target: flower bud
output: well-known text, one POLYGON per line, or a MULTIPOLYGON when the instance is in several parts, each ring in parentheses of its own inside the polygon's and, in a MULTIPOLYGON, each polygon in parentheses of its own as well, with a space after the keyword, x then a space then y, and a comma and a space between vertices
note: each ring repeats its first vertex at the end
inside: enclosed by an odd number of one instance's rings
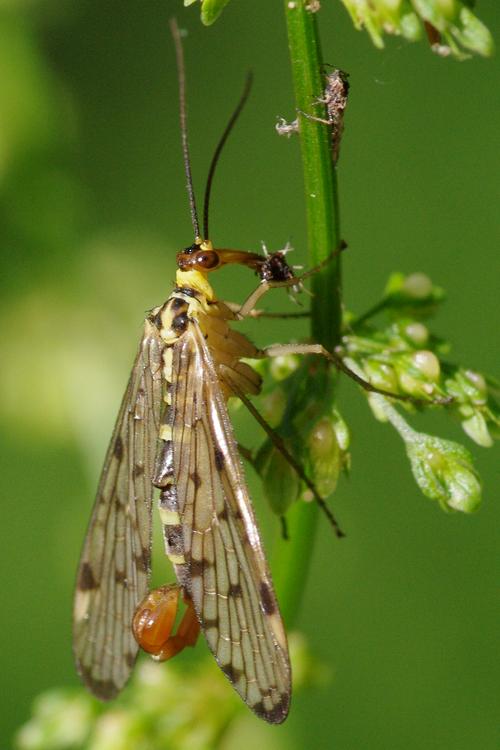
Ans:
POLYGON ((412 344, 419 346, 423 346, 428 343, 429 336, 429 332, 426 326, 416 321, 411 321, 403 328, 403 333, 412 344))
POLYGON ((274 380, 279 381, 283 380, 293 373, 299 366, 300 360, 298 356, 291 354, 283 355, 272 358, 270 365, 270 373, 274 380))
POLYGON ((434 0, 433 4, 434 6, 434 11, 433 16, 435 15, 437 18, 442 17, 443 21, 448 20, 450 21, 454 19, 458 11, 458 5, 456 0, 434 0))
POLYGON ((475 443, 483 447, 491 447, 493 444, 493 439, 490 433, 485 419, 482 413, 476 410, 469 418, 463 420, 461 424, 464 431, 475 443))
POLYGON ((349 428, 337 410, 333 408, 331 416, 324 416, 317 420, 309 434, 307 443, 308 453, 308 462, 311 478, 321 496, 326 498, 335 491, 341 469, 349 471, 350 463, 350 456, 348 452, 350 441, 349 428))
POLYGON ((286 396, 282 388, 277 386, 270 392, 261 397, 259 405, 259 410, 262 416, 268 423, 271 427, 276 428, 280 423, 283 417, 287 403, 286 396))
POLYGON ((311 477, 320 495, 326 498, 335 491, 341 467, 341 452, 332 420, 326 416, 316 422, 309 435, 308 440, 309 461, 311 472, 311 477))
POLYGON ((413 433, 412 437, 406 441, 406 448, 414 476, 422 492, 428 497, 438 501, 443 508, 468 513, 475 511, 481 502, 481 486, 479 478, 473 467, 471 456, 463 447, 456 443, 421 433, 413 433))
POLYGON ((431 294, 433 289, 433 285, 431 279, 426 274, 419 272, 415 272, 415 273, 408 275, 404 280, 401 287, 401 291, 405 293, 410 298, 420 300, 428 298, 431 294))
POLYGON ((487 384, 483 375, 474 371, 458 368, 452 377, 446 382, 446 386, 451 395, 459 402, 467 401, 477 405, 481 405, 486 403, 488 394, 487 384))
POLYGON ((366 375, 371 384, 380 389, 390 392, 398 392, 398 380, 393 367, 389 364, 372 359, 366 359, 363 363, 363 368, 366 375))
POLYGON ((442 289, 434 285, 429 277, 422 273, 418 272, 406 276, 401 273, 393 273, 388 280, 385 291, 385 298, 387 306, 400 310, 404 310, 409 315, 419 315, 431 313, 435 307, 444 297, 444 293, 442 289))
POLYGON ((334 408, 333 413, 333 424, 340 450, 344 453, 348 451, 350 444, 350 431, 347 424, 338 411, 334 408))
POLYGON ((411 355, 411 360, 416 369, 420 371, 424 377, 433 382, 437 382, 439 380, 440 372, 440 364, 438 359, 433 352, 426 350, 419 350, 411 355))
POLYGON ((272 442, 266 441, 260 449, 257 455, 255 464, 258 472, 262 479, 264 495, 272 510, 279 516, 284 515, 291 505, 298 497, 300 489, 300 479, 295 470, 272 442))
POLYGON ((439 379, 440 373, 440 366, 439 361, 432 351, 421 350, 413 353, 400 355, 396 362, 396 371, 398 378, 399 385, 404 392, 416 397, 430 397, 436 392, 436 384, 439 379))
POLYGON ((58 747, 62 748, 83 746, 88 736, 95 712, 89 695, 76 693, 59 689, 53 689, 42 694, 36 698, 33 709, 33 717, 17 731, 14 745, 20 750, 31 750, 38 748, 58 747))

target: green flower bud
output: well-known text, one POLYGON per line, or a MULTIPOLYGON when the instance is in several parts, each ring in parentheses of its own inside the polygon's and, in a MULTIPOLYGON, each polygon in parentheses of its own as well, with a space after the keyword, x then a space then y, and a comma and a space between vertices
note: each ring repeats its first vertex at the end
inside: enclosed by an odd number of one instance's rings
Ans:
POLYGON ((98 719, 94 728, 91 746, 92 750, 113 750, 118 747, 121 750, 133 750, 137 747, 138 719, 134 712, 129 712, 124 709, 116 708, 105 713, 98 719))
POLYGON ((477 410, 473 415, 462 421, 462 427, 465 432, 474 442, 483 447, 491 447, 493 444, 492 436, 490 435, 486 421, 483 415, 477 410))
POLYGON ((439 502, 442 508, 470 513, 477 509, 481 500, 481 486, 479 478, 473 467, 471 457, 467 450, 457 443, 421 433, 413 433, 410 439, 406 439, 406 448, 414 476, 422 492, 428 497, 439 502))
POLYGON ((375 419, 380 422, 385 423, 389 420, 383 407, 382 406, 377 394, 372 393, 368 393, 367 396, 368 403, 375 419))
POLYGON ((271 427, 276 428, 280 423, 283 417, 287 403, 286 395, 281 387, 275 387, 271 392, 261 397, 259 406, 259 410, 263 418, 268 422, 271 427))
POLYGON ((399 11, 402 4, 402 0, 379 0, 378 4, 381 11, 389 13, 396 13, 399 11))
POLYGON ((399 384, 401 388, 404 392, 416 397, 431 397, 436 391, 436 384, 439 379, 440 373, 440 366, 439 361, 433 352, 426 350, 420 350, 409 354, 404 354, 398 357, 395 366, 399 384))
POLYGON ((422 35, 422 28, 417 15, 413 12, 403 13, 401 17, 400 28, 402 36, 411 42, 418 41, 422 35))
POLYGON ((279 450, 270 441, 266 441, 260 449, 257 455, 255 464, 262 481, 264 494, 272 510, 279 516, 284 515, 291 505, 298 497, 300 490, 300 479, 293 468, 279 450))
POLYGON ((433 311, 437 303, 441 302, 445 296, 442 289, 434 285, 429 277, 422 273, 418 272, 406 276, 401 273, 393 273, 388 280, 384 294, 386 306, 405 311, 409 315, 426 315, 433 311))
POLYGON ((484 376, 480 373, 470 370, 466 370, 463 374, 466 382, 471 385, 474 390, 474 393, 469 393, 470 397, 479 402, 486 401, 487 395, 487 385, 484 376))
POLYGON ((91 697, 81 692, 74 692, 59 690, 52 690, 38 696, 33 707, 33 716, 16 734, 16 747, 20 750, 42 750, 57 747, 82 747, 88 736, 89 730, 94 717, 94 710, 91 697))
POLYGON ((488 394, 487 385, 485 379, 481 374, 471 370, 466 370, 458 368, 452 377, 446 382, 446 386, 450 394, 459 402, 467 401, 477 405, 482 405, 486 403, 488 394))
POLYGON ((439 381, 440 371, 440 364, 438 359, 434 353, 428 350, 419 350, 411 355, 411 360, 416 369, 420 371, 424 377, 430 381, 435 382, 439 381))
POLYGON ((425 274, 420 272, 416 272, 409 275, 404 279, 400 290, 410 298, 420 300, 428 298, 431 294, 433 289, 433 285, 431 279, 425 274))
POLYGON ((366 375, 371 384, 380 389, 392 392, 398 392, 398 380, 393 367, 389 364, 373 359, 366 359, 363 363, 363 368, 366 375))
POLYGON ((335 491, 342 464, 341 452, 332 418, 324 417, 317 421, 308 436, 308 451, 311 477, 320 495, 326 498, 335 491))
POLYGON ((290 354, 274 357, 272 360, 270 366, 270 373, 274 380, 279 381, 283 380, 291 375, 300 365, 300 358, 296 355, 290 354))
POLYGON ((333 424, 340 450, 345 454, 348 450, 350 445, 350 431, 347 424, 338 411, 335 408, 332 413, 333 417, 333 424))
MULTIPOLYGON (((350 464, 350 455, 348 451, 350 440, 349 428, 337 409, 333 408, 330 416, 324 416, 317 420, 309 434, 307 442, 309 473, 320 495, 326 498, 335 491, 341 469, 349 472, 350 464)), ((308 500, 307 492, 302 496, 308 500)))
POLYGON ((429 341, 429 332, 426 326, 416 321, 411 321, 403 328, 403 333, 410 342, 418 346, 424 346, 429 341))

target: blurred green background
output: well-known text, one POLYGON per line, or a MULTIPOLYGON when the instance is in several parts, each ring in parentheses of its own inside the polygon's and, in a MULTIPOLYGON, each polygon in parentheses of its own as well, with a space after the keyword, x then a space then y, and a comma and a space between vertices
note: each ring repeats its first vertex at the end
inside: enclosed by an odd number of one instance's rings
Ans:
MULTIPOLYGON (((186 47, 193 166, 199 201, 212 148, 237 98, 247 69, 255 70, 252 98, 225 152, 214 185, 211 226, 216 245, 255 249, 263 239, 272 249, 293 242, 296 262, 307 263, 299 143, 275 135, 276 116, 294 117, 281 2, 233 2, 213 28, 202 28, 195 7, 183 11, 180 2, 9 1, 0 9, 0 187, 2 195, 0 302, 0 431, 3 594, 0 745, 9 748, 13 731, 28 718, 33 696, 52 685, 77 685, 71 657, 71 599, 74 574, 102 458, 140 332, 144 311, 166 299, 174 279, 174 252, 192 241, 180 154, 176 74, 167 20, 174 11, 189 32, 186 47)), ((288 722, 280 729, 253 726, 263 747, 391 750, 498 749, 500 743, 498 506, 493 453, 469 444, 485 481, 484 505, 476 516, 445 515, 415 487, 401 442, 388 426, 375 423, 355 387, 343 382, 340 404, 353 430, 353 473, 339 485, 334 506, 348 537, 339 543, 324 522, 314 543, 313 563, 298 622, 316 655, 332 670, 331 682, 296 695, 288 722)), ((500 118, 498 59, 458 62, 435 58, 425 46, 390 40, 384 53, 373 49, 367 36, 354 31, 344 9, 335 0, 325 0, 319 20, 325 60, 349 72, 352 86, 339 169, 343 234, 350 248, 344 257, 345 300, 358 313, 376 301, 391 270, 424 271, 450 295, 434 328, 453 342, 456 360, 489 373, 497 366, 500 118)), ((241 300, 255 280, 238 269, 222 272, 215 282, 219 295, 241 300)), ((246 325, 255 340, 263 344, 298 336, 300 327, 285 322, 246 325)), ((468 438, 441 417, 414 419, 414 424, 465 443, 468 438)), ((478 12, 498 39, 500 6, 484 2, 478 12)), ((253 481, 255 502, 270 548, 276 532, 253 481)), ((275 293, 275 309, 288 305, 284 292, 275 293)))

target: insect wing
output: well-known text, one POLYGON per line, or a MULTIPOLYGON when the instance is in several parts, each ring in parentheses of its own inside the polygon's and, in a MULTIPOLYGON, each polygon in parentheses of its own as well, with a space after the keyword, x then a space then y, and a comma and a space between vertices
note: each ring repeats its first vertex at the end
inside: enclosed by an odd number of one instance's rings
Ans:
POLYGON ((121 690, 128 678, 138 650, 131 628, 134 609, 147 592, 150 569, 152 478, 159 426, 162 395, 161 363, 162 343, 155 329, 146 320, 144 332, 106 456, 93 511, 81 556, 74 602, 74 653, 78 671, 87 687, 101 699, 111 699, 121 690))
POLYGON ((272 723, 281 723, 288 714, 291 686, 291 675, 286 636, 247 489, 235 439, 212 357, 197 322, 193 321, 184 336, 175 346, 173 356, 172 432, 175 481, 184 538, 184 549, 188 570, 189 592, 209 646, 221 668, 245 702, 261 717, 272 723))

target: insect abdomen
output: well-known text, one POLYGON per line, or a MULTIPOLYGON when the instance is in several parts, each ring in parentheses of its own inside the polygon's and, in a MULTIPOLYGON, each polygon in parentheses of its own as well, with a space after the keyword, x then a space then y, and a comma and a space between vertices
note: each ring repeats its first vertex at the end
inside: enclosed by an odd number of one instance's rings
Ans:
POLYGON ((159 443, 153 480, 153 485, 161 490, 158 504, 160 517, 163 528, 165 551, 173 566, 179 585, 186 589, 188 578, 188 570, 185 559, 184 550, 183 532, 178 508, 177 493, 174 481, 173 450, 171 438, 172 432, 171 391, 171 376, 172 348, 167 346, 163 353, 164 396, 165 408, 159 435, 159 443))

